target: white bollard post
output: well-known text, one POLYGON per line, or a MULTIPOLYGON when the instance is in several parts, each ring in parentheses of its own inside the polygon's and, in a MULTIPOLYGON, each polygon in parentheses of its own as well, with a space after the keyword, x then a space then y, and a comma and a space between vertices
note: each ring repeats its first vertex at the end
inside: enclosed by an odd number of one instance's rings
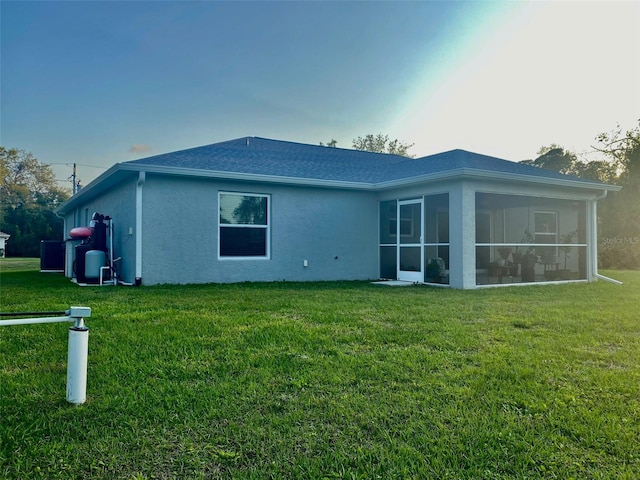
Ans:
POLYGON ((67 386, 66 399, 69 403, 78 404, 83 404, 86 400, 87 367, 88 361, 88 345, 89 329, 86 327, 74 327, 69 327, 68 354, 67 377, 67 386))
POLYGON ((83 316, 90 316, 91 312, 89 308, 77 307, 72 307, 70 311, 70 316, 75 319, 75 325, 69 328, 68 353, 67 376, 67 388, 66 399, 69 403, 78 404, 83 404, 86 400, 87 367, 88 365, 88 344, 89 330, 84 323, 83 316))

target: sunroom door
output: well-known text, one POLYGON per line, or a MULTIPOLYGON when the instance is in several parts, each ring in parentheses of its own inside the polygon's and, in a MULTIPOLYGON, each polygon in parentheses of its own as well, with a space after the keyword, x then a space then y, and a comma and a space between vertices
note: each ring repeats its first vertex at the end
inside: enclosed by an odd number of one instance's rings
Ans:
POLYGON ((424 282, 423 266, 424 262, 423 255, 423 199, 415 199, 413 200, 398 201, 397 229, 398 247, 398 269, 397 276, 398 280, 416 282, 424 282))

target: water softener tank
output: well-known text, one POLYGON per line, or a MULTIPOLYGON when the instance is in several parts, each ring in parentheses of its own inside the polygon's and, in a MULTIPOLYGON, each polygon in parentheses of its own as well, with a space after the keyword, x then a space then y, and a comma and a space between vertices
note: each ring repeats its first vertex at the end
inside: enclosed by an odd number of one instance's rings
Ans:
POLYGON ((74 273, 78 283, 86 283, 85 270, 85 257, 87 252, 94 249, 91 245, 87 244, 81 244, 75 246, 75 259, 73 269, 74 273))
POLYGON ((98 281, 100 274, 100 268, 106 265, 106 253, 101 250, 90 250, 86 252, 85 259, 85 276, 88 281, 98 281))

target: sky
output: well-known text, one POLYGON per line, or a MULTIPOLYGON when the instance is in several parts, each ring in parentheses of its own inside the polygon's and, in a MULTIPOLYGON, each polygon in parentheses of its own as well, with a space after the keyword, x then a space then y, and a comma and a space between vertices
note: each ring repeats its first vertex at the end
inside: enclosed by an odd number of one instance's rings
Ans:
POLYGON ((637 126, 640 115, 640 1, 491 1, 353 2, 75 1, 0 1, 0 145, 26 150, 51 166, 67 187, 72 163, 78 163, 78 177, 84 185, 115 163, 247 136, 254 136, 314 144, 335 139, 338 147, 351 148, 354 137, 382 133, 414 145, 408 152, 418 157, 458 148, 515 161, 534 158, 542 145, 558 144, 581 155, 591 151, 598 133, 637 126))

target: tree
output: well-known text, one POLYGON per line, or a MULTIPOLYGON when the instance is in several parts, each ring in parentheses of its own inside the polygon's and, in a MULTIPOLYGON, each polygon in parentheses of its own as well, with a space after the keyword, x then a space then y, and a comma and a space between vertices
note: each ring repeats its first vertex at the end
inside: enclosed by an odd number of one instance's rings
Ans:
POLYGON ((621 171, 620 178, 623 182, 640 183, 640 119, 638 119, 638 126, 623 133, 622 128, 618 125, 611 133, 602 133, 595 138, 600 145, 593 148, 613 159, 613 160, 621 171))
POLYGON ((408 149, 414 146, 414 143, 409 144, 403 143, 396 139, 390 140, 388 135, 380 133, 376 135, 369 134, 364 137, 358 137, 352 141, 352 146, 357 150, 370 151, 370 152, 394 154, 413 158, 413 155, 408 155, 408 149))
POLYGON ((0 145, 0 174, 2 181, 0 188, 0 230, 11 235, 11 240, 7 245, 7 256, 39 256, 40 240, 62 239, 62 220, 57 217, 52 210, 69 197, 70 191, 58 186, 51 167, 38 161, 32 154, 15 148, 8 149, 0 145))
POLYGON ((538 158, 521 162, 527 164, 609 184, 616 184, 624 187, 618 192, 608 192, 607 196, 598 202, 599 266, 603 268, 619 268, 623 269, 640 268, 640 192, 640 120, 638 127, 625 131, 619 126, 610 133, 602 133, 595 138, 600 145, 592 147, 607 158, 603 160, 585 161, 579 160, 575 154, 555 144, 540 149, 538 158))
POLYGON ((238 206, 233 211, 233 217, 236 222, 240 224, 253 225, 267 225, 267 201, 265 197, 249 196, 244 196, 238 206))
POLYGON ((559 145, 555 144, 548 146, 543 146, 537 152, 539 156, 534 160, 525 160, 519 163, 530 165, 555 171, 560 173, 572 175, 587 179, 598 181, 604 183, 615 183, 618 179, 618 168, 614 162, 601 160, 587 161, 580 160, 575 153, 565 149, 559 145))
POLYGON ((551 170, 565 174, 575 174, 575 166, 578 161, 576 155, 572 152, 564 149, 558 145, 554 144, 548 147, 541 147, 538 153, 539 156, 534 160, 524 160, 521 163, 551 170))
POLYGON ((559 149, 564 149, 561 145, 553 143, 548 146, 541 146, 536 154, 539 156, 545 155, 546 154, 552 150, 559 149))
POLYGON ((619 125, 612 132, 599 134, 596 138, 598 145, 593 147, 598 151, 609 157, 617 167, 619 174, 616 182, 624 188, 618 192, 609 192, 608 196, 600 202, 598 210, 600 242, 599 255, 599 262, 602 267, 627 269, 640 268, 640 119, 637 127, 624 132, 619 125))
POLYGON ((615 184, 618 180, 618 169, 615 163, 604 160, 593 160, 588 162, 578 161, 574 166, 574 174, 581 178, 587 179, 609 184, 615 184))
POLYGON ((332 138, 331 141, 330 141, 325 144, 322 142, 319 143, 320 146, 325 146, 333 148, 336 148, 337 144, 337 142, 336 140, 332 138))

